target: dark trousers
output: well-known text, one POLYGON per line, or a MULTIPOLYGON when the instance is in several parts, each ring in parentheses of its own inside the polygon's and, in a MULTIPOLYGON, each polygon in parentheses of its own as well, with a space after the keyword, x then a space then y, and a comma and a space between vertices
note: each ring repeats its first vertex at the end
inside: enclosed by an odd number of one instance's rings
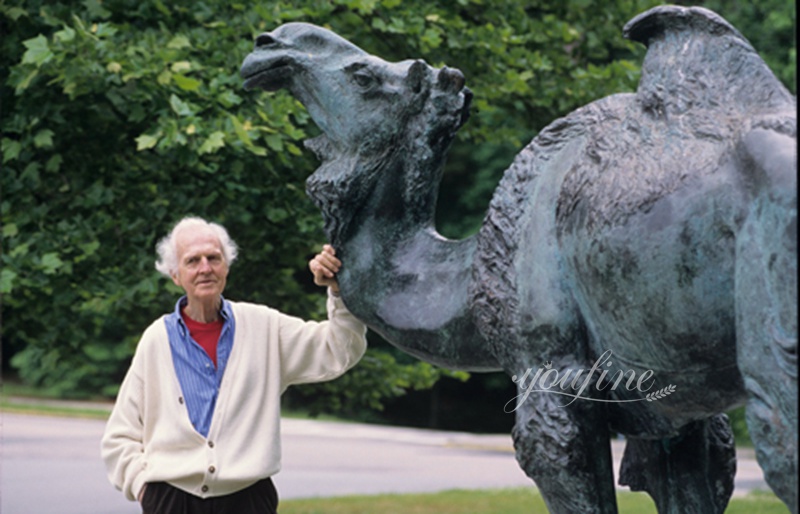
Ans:
POLYGON ((204 499, 185 492, 164 482, 147 483, 142 501, 143 514, 277 514, 278 498, 277 492, 270 478, 266 478, 244 489, 228 495, 208 498, 204 499))

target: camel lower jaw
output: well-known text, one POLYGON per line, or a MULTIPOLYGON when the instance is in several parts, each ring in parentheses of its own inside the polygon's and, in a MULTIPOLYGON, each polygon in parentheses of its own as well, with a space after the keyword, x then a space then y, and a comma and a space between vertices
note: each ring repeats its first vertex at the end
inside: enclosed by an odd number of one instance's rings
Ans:
POLYGON ((282 88, 288 87, 292 77, 292 70, 289 63, 279 62, 270 67, 258 69, 254 66, 243 66, 241 73, 245 80, 243 85, 246 90, 250 90, 258 88, 268 91, 276 91, 282 88))
POLYGON ((335 151, 331 142, 327 135, 324 133, 316 137, 304 140, 303 143, 308 150, 312 151, 320 162, 325 163, 333 160, 335 156, 335 151))

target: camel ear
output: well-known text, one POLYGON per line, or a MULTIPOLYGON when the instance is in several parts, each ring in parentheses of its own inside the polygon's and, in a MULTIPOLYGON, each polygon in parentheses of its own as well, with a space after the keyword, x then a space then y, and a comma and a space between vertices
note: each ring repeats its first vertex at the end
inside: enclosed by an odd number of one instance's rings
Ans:
POLYGON ((420 60, 416 60, 411 65, 405 80, 405 82, 409 89, 416 94, 420 93, 428 85, 428 77, 430 73, 430 69, 424 61, 420 60))
POLYGON ((446 92, 451 92, 455 93, 460 91, 463 88, 465 81, 464 75, 458 69, 450 68, 445 66, 439 72, 437 80, 437 84, 439 88, 446 92))

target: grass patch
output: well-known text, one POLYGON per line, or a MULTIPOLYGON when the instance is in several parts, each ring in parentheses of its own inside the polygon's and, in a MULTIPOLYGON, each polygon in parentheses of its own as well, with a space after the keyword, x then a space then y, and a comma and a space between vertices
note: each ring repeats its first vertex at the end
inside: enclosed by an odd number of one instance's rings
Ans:
POLYGON ((74 417, 106 420, 109 415, 109 411, 104 409, 98 409, 74 407, 66 407, 35 403, 21 403, 3 398, 0 402, 0 408, 1 412, 28 414, 57 416, 68 417, 74 417))
POLYGON ((37 388, 13 381, 5 379, 0 388, 0 397, 3 401, 11 397, 19 397, 43 399, 59 399, 58 395, 50 391, 41 388, 37 388))
MULTIPOLYGON (((387 514, 549 514, 544 502, 535 488, 523 488, 482 490, 455 490, 425 494, 397 494, 366 496, 351 496, 315 499, 281 500, 279 514, 373 514, 378 512, 387 514)), ((789 512, 785 505, 770 492, 757 492, 744 497, 732 499, 725 514, 785 514, 789 512)), ((658 514, 653 502, 646 493, 625 492, 616 494, 620 514, 658 514)))
MULTIPOLYGON (((109 401, 107 408, 98 408, 88 401, 72 400, 66 400, 45 390, 35 388, 18 383, 6 382, 3 386, 0 395, 0 408, 3 412, 29 414, 87 418, 104 420, 108 418, 112 405, 109 401)), ((325 414, 313 417, 306 412, 299 410, 282 410, 282 417, 289 418, 339 422, 348 422, 348 420, 325 414)))
POLYGON ((788 514, 789 510, 781 500, 776 497, 773 492, 765 491, 755 491, 750 493, 745 497, 733 499, 726 510, 724 514, 788 514))
POLYGON ((6 380, 2 385, 0 396, 0 408, 3 412, 29 414, 87 418, 104 420, 108 418, 110 407, 103 409, 88 403, 73 401, 64 401, 59 399, 58 395, 52 393, 45 390, 6 380))
POLYGON ((334 415, 326 414, 321 414, 314 416, 310 415, 307 411, 294 409, 281 409, 281 418, 298 419, 305 419, 317 421, 326 421, 344 423, 359 423, 359 421, 341 418, 334 415))

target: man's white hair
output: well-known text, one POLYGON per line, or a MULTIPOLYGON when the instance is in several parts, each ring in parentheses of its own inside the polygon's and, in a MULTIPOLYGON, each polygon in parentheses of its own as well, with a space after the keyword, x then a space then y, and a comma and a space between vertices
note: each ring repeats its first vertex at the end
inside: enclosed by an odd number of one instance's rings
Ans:
POLYGON ((218 237, 226 264, 230 267, 236 259, 238 254, 238 247, 230 237, 226 229, 217 223, 209 222, 199 217, 188 216, 180 220, 165 237, 160 240, 156 247, 157 252, 159 257, 155 264, 156 269, 164 275, 170 278, 178 272, 177 236, 185 230, 201 228, 209 229, 218 237))

